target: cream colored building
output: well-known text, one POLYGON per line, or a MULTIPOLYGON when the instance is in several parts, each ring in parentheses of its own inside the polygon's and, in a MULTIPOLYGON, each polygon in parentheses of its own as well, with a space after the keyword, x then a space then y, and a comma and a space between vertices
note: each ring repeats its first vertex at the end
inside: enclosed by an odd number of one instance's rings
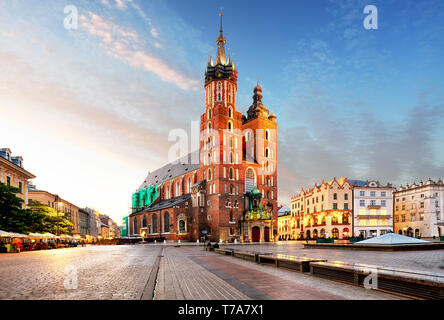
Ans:
POLYGON ((73 235, 80 235, 79 214, 79 207, 67 201, 60 197, 56 199, 57 195, 51 193, 47 191, 35 189, 35 186, 30 186, 28 193, 29 195, 29 200, 37 201, 41 203, 54 209, 64 213, 67 218, 73 223, 73 235))
POLYGON ((289 240, 293 239, 292 235, 293 235, 294 222, 294 218, 291 215, 291 211, 288 207, 284 206, 282 208, 278 210, 278 239, 281 240, 289 240))
POLYGON ((395 189, 389 184, 385 186, 381 185, 378 181, 368 181, 364 182, 355 182, 353 185, 353 196, 354 236, 361 236, 364 238, 379 236, 393 231, 393 193, 395 189))
POLYGON ((28 202, 28 180, 35 178, 35 176, 23 168, 23 158, 19 156, 12 156, 10 149, 6 148, 2 148, 0 151, 0 183, 15 187, 21 190, 17 195, 24 200, 23 207, 24 209, 28 202))
POLYGON ((394 192, 394 232, 405 235, 424 238, 431 238, 444 235, 444 218, 443 214, 444 200, 444 184, 442 180, 434 181, 430 179, 424 183, 422 181, 418 184, 415 183, 404 187, 402 186, 394 192))
POLYGON ((320 185, 315 184, 313 188, 305 190, 303 188, 300 193, 291 199, 291 214, 294 219, 294 223, 295 227, 292 233, 294 238, 332 238, 341 239, 352 236, 353 227, 352 226, 352 185, 353 181, 349 182, 347 178, 342 177, 339 180, 335 178, 331 181, 325 183, 324 179, 320 185))

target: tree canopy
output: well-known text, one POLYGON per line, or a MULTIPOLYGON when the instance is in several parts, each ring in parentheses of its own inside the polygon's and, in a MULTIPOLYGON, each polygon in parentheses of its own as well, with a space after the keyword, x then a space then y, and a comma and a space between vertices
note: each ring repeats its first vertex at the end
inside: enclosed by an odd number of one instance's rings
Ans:
POLYGON ((27 234, 31 232, 43 233, 48 232, 55 234, 57 233, 57 222, 58 220, 59 234, 72 234, 72 227, 73 225, 70 220, 66 218, 63 212, 59 212, 58 215, 56 210, 37 201, 29 201, 28 205, 29 209, 22 209, 24 200, 16 195, 21 191, 17 188, 0 183, 0 230, 27 234))

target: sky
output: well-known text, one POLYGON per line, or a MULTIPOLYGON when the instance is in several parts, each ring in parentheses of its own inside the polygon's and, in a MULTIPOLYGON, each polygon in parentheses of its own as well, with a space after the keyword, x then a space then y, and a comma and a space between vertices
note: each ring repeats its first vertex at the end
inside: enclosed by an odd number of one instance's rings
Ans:
POLYGON ((198 121, 204 110, 203 80, 209 54, 215 55, 221 7, 224 14, 224 30, 228 51, 235 61, 239 74, 236 110, 245 113, 252 102, 253 89, 258 78, 263 90, 263 102, 278 118, 278 201, 288 205, 291 195, 322 181, 342 176, 363 180, 372 179, 398 186, 422 180, 444 178, 444 58, 444 2, 440 0, 417 1, 403 0, 309 0, 287 1, 140 0, 52 1, 0 0, 0 147, 9 147, 14 155, 23 155, 25 168, 38 177, 32 181, 39 189, 48 190, 81 207, 87 206, 109 215, 119 223, 130 210, 131 196, 148 174, 166 163, 169 149, 175 142, 168 141, 168 133, 175 128, 190 130, 191 121, 198 121), (378 30, 364 29, 364 7, 370 4, 378 8, 378 30), (66 29, 64 7, 72 4, 78 9, 78 29, 66 29))

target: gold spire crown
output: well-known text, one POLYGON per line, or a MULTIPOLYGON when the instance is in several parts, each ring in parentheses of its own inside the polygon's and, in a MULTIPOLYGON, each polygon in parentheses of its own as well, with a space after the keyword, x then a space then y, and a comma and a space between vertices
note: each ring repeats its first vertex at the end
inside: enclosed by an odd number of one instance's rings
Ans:
POLYGON ((226 58, 224 44, 225 46, 226 41, 225 37, 223 35, 223 14, 221 11, 220 16, 220 31, 219 36, 216 41, 218 45, 216 60, 216 64, 220 64, 225 65, 227 64, 226 58))

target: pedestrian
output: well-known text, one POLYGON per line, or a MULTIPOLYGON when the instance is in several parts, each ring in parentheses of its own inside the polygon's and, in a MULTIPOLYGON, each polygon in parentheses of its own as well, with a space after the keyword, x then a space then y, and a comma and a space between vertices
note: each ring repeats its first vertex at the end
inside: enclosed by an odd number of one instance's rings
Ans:
POLYGON ((16 240, 14 244, 15 244, 15 247, 16 253, 20 253, 21 251, 22 242, 20 238, 16 238, 16 240))

